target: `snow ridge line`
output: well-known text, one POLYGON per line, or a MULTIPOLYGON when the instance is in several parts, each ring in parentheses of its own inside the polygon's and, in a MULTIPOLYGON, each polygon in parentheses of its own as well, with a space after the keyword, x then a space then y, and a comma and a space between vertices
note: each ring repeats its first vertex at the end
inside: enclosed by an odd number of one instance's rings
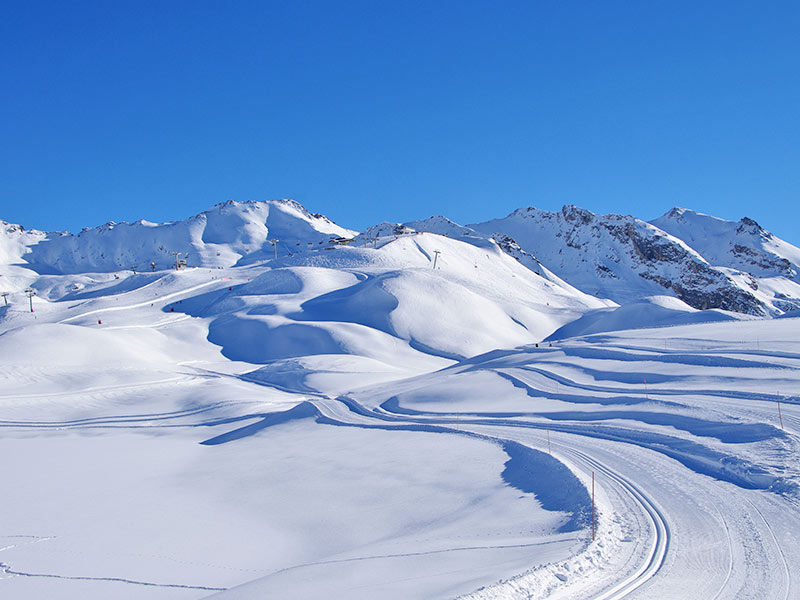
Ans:
MULTIPOLYGON (((525 371, 535 373, 555 382, 564 387, 565 391, 551 396, 567 396, 568 388, 574 388, 582 391, 624 394, 630 398, 639 401, 646 398, 643 390, 638 390, 634 386, 639 384, 631 384, 627 387, 619 386, 604 386, 574 381, 562 375, 556 374, 543 368, 526 365, 522 367, 513 367, 525 371)), ((649 387, 647 394, 651 402, 655 396, 707 396, 715 398, 731 398, 743 400, 750 400, 775 403, 776 399, 775 394, 750 391, 741 391, 725 389, 675 389, 655 387, 649 387)), ((501 369, 495 371, 512 376, 510 368, 501 369)), ((781 401, 785 404, 792 404, 792 398, 787 398, 781 401)), ((544 394, 548 394, 547 390, 537 390, 544 394)), ((660 402, 672 402, 666 400, 660 402)))

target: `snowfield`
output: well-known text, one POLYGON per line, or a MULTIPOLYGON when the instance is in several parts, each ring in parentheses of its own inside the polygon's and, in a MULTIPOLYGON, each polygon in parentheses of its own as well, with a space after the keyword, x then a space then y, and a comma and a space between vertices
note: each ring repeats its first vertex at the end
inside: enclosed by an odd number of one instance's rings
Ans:
MULTIPOLYGON (((716 308, 701 310, 632 273, 637 260, 623 257, 618 290, 605 296, 572 287, 569 276, 580 264, 562 257, 553 272, 533 254, 534 235, 515 241, 486 233, 504 223, 464 228, 440 217, 405 225, 382 224, 358 236, 292 202, 226 204, 184 222, 122 224, 73 236, 25 231, 9 225, 0 239, 0 291, 8 291, 8 305, 0 304, 0 446, 4 467, 0 536, 0 597, 33 599, 178 598, 518 599, 786 599, 800 597, 796 565, 800 564, 800 321, 790 310, 798 249, 746 223, 740 228, 688 211, 669 213, 658 222, 630 226, 649 235, 663 225, 684 264, 711 264, 732 291, 751 258, 757 262, 763 315, 716 308), (739 254, 726 262, 725 246, 702 247, 698 226, 725 240, 739 254), (175 250, 198 258, 179 271, 169 267, 175 250)), ((575 279, 584 288, 594 287, 592 270, 575 279)))

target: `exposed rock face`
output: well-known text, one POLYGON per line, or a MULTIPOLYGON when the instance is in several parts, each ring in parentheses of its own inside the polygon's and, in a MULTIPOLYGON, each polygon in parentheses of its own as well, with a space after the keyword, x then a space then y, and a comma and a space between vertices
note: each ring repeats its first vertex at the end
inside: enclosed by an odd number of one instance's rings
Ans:
POLYGON ((697 251, 713 266, 733 279, 741 289, 750 290, 769 313, 779 314, 800 309, 800 249, 782 240, 763 228, 753 219, 746 217, 737 222, 721 219, 682 208, 673 208, 660 218, 653 220, 652 224, 680 238, 697 251))
POLYGON ((517 210, 508 217, 470 226, 474 230, 495 235, 499 232, 514 239, 523 250, 535 256, 558 276, 584 291, 625 303, 647 295, 671 293, 693 307, 700 309, 717 308, 756 315, 766 314, 768 309, 750 290, 707 262, 701 255, 681 240, 654 226, 631 216, 611 215, 596 215, 587 210, 572 206, 564 206, 560 211, 554 212, 530 208, 517 210))
POLYGON ((800 250, 775 236, 761 227, 755 220, 745 217, 737 222, 721 219, 686 209, 675 207, 651 223, 683 240, 704 256, 712 265, 736 269, 760 277, 779 276, 797 280, 800 269, 800 250))

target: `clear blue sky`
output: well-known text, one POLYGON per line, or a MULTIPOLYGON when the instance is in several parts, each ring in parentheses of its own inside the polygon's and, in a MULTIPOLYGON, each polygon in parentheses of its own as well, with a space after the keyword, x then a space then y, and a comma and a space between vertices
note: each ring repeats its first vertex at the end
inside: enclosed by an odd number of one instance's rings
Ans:
POLYGON ((348 227, 360 229, 380 220, 401 221, 441 214, 463 223, 503 216, 519 206, 554 209, 571 202, 597 212, 621 212, 651 219, 677 204, 735 220, 747 214, 786 239, 800 244, 800 2, 564 1, 487 2, 331 1, 34 1, 3 3, 0 35, 0 218, 35 228, 77 230, 112 220, 172 220, 187 217, 224 200, 292 198, 348 227))

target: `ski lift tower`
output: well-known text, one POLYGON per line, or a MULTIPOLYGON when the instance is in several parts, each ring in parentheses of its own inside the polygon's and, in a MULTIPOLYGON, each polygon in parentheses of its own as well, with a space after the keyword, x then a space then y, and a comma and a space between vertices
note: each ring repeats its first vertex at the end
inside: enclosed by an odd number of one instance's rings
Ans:
POLYGON ((36 292, 32 288, 28 288, 24 290, 25 294, 28 296, 30 303, 30 312, 33 313, 34 311, 32 303, 32 299, 35 294, 36 296, 36 292))
POLYGON ((272 244, 274 251, 274 258, 277 259, 277 243, 281 240, 277 239, 268 239, 270 240, 266 240, 271 244, 272 244))
POLYGON ((180 269, 179 256, 183 253, 175 251, 170 253, 171 254, 175 256, 175 263, 176 271, 180 269))
POLYGON ((2 292, 0 295, 2 295, 3 298, 5 303, 5 306, 8 306, 8 302, 7 297, 9 296, 9 292, 2 292))
POLYGON ((434 255, 433 269, 436 269, 439 256, 441 253, 441 251, 437 249, 433 251, 434 255))

